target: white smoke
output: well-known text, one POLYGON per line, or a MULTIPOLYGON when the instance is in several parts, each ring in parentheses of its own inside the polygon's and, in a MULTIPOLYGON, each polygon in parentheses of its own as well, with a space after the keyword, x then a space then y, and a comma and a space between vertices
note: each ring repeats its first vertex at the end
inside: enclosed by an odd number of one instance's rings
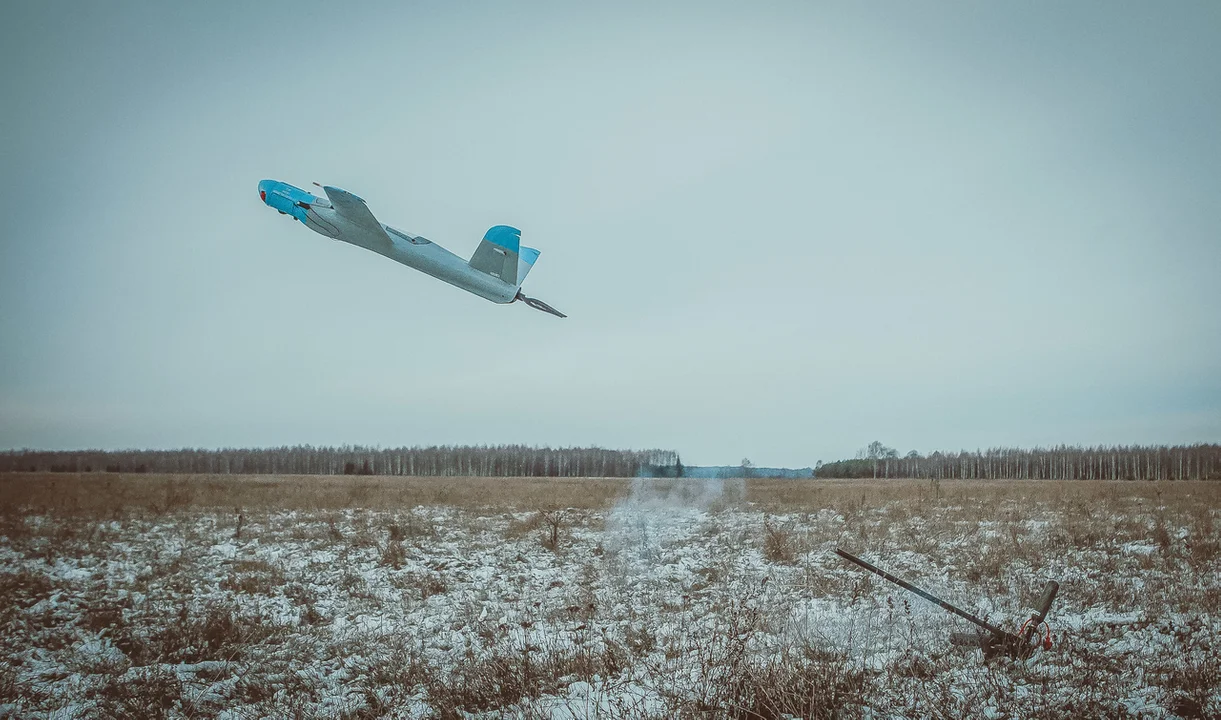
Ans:
POLYGON ((637 560, 656 563, 661 557, 663 544, 666 538, 681 532, 692 524, 702 522, 711 512, 741 503, 745 494, 745 482, 740 478, 634 478, 630 495, 617 503, 606 517, 604 547, 618 553, 627 561, 637 560))

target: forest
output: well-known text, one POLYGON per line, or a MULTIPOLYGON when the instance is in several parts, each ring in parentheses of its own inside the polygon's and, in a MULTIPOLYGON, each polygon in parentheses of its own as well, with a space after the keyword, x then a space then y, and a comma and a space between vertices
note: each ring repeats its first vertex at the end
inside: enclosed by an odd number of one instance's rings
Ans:
POLYGON ((1109 446, 1087 447, 1063 445, 1046 449, 992 448, 985 450, 950 452, 934 452, 925 456, 914 450, 904 456, 877 440, 858 452, 856 458, 816 465, 814 476, 824 478, 1034 479, 1073 480, 1221 480, 1221 444, 1203 444, 1171 446, 1109 446))
POLYGON ((380 448, 361 446, 318 447, 303 445, 292 447, 152 450, 9 451, 0 453, 0 471, 17 471, 214 474, 365 475, 524 477, 636 477, 647 466, 681 466, 676 452, 664 450, 612 450, 594 447, 578 448, 531 447, 520 445, 474 446, 443 446, 380 448))
MULTIPOLYGON (((552 448, 519 445, 403 447, 383 448, 350 445, 331 447, 300 446, 265 448, 142 450, 84 450, 66 451, 20 450, 0 452, 0 471, 298 475, 371 475, 513 477, 715 477, 809 476, 809 471, 755 468, 747 459, 738 466, 696 467, 684 466, 677 452, 669 450, 616 450, 593 447, 552 448)), ((813 477, 824 478, 1037 479, 1060 480, 1221 480, 1221 444, 1203 444, 1171 446, 1066 446, 1028 449, 1008 448, 922 454, 914 450, 904 455, 876 440, 858 452, 855 458, 814 465, 813 477)))

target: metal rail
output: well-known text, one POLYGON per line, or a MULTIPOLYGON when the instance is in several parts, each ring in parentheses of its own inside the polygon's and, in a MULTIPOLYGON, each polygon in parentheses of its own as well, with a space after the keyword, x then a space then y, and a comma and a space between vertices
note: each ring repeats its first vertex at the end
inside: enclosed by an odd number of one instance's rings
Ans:
POLYGON ((1016 637, 1010 633, 991 624, 943 600, 912 584, 885 571, 870 563, 836 547, 835 552, 841 557, 870 571, 901 587, 914 593, 948 611, 959 616, 988 631, 998 638, 1016 637))

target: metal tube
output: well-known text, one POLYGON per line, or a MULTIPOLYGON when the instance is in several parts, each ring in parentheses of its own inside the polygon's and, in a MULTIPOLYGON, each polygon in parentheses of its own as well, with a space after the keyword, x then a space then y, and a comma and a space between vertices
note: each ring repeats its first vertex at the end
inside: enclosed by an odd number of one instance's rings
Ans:
POLYGON ((1039 632, 1040 624, 1044 622, 1058 592, 1059 586, 1056 581, 1048 580, 1041 596, 1037 603, 1037 609, 1032 615, 1028 623, 1026 632, 1022 635, 1022 639, 1028 644, 1035 642, 1039 632))
POLYGON ((1052 580, 1047 580, 1044 590, 1037 604, 1034 619, 1038 622, 1044 621, 1053 603, 1058 592, 1059 586, 1057 582, 1052 580))
POLYGON ((998 638, 1005 638, 1013 635, 952 605, 929 593, 875 566, 836 547, 835 552, 842 557, 876 574, 901 587, 914 593, 948 611, 957 615, 987 630, 998 638))

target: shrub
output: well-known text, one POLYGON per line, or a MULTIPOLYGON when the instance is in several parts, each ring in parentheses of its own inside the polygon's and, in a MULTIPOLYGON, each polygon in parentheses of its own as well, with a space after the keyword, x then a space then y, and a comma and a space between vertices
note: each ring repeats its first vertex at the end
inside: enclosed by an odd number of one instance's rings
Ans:
POLYGON ((147 668, 124 675, 112 677, 97 693, 98 705, 95 710, 98 717, 119 719, 134 718, 167 718, 180 703, 182 696, 182 683, 174 673, 158 668, 147 668))
POLYGON ((792 564, 795 556, 794 544, 790 534, 787 530, 773 525, 769 519, 765 519, 764 524, 765 536, 763 546, 763 553, 765 558, 773 563, 792 564))

